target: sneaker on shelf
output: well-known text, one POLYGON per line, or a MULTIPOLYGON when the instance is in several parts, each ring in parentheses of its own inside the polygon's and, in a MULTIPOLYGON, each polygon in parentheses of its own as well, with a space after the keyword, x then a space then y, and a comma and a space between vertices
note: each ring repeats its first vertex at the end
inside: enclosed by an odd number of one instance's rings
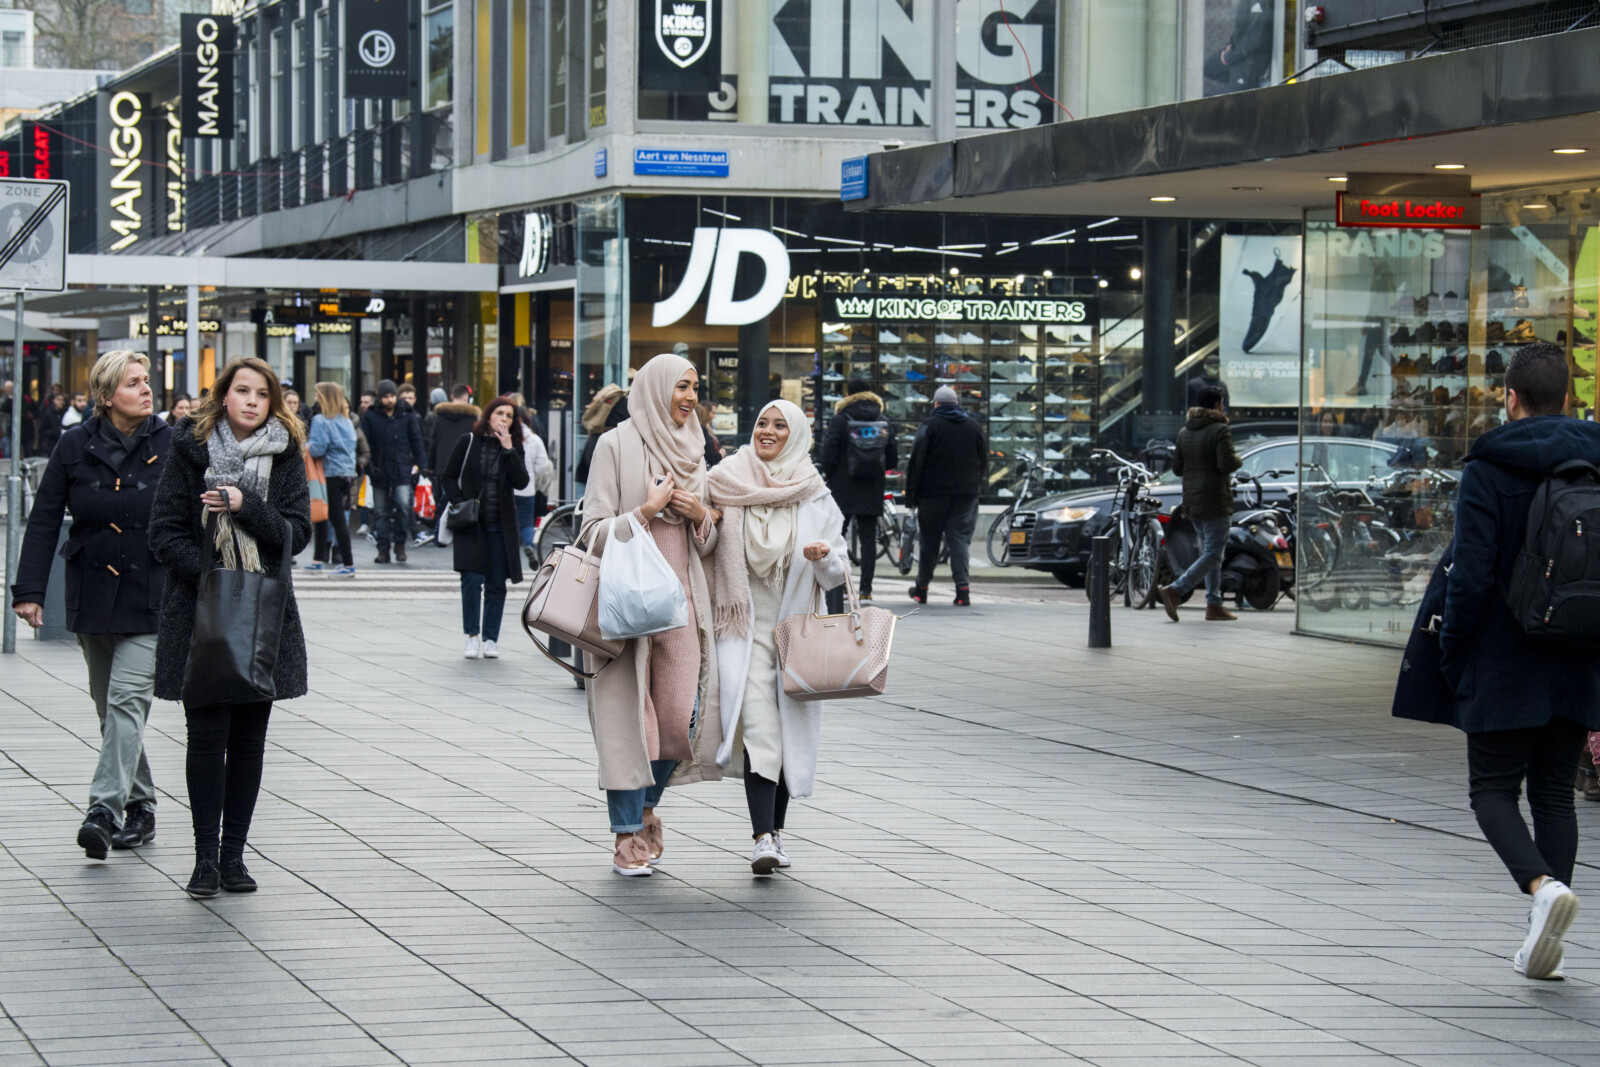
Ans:
POLYGON ((881 329, 878 335, 878 341, 882 344, 897 344, 901 343, 901 338, 888 329, 881 329))
POLYGON ((1579 908, 1578 898, 1565 884, 1552 878, 1547 878, 1534 895, 1529 918, 1529 932, 1516 957, 1524 963, 1519 972, 1532 979, 1548 979, 1559 969, 1563 959, 1562 939, 1576 916, 1579 908))
POLYGON ((909 330, 906 335, 905 340, 907 344, 926 344, 926 338, 922 333, 916 330, 909 330))
POLYGON ((929 403, 929 398, 919 393, 914 392, 905 399, 913 405, 923 405, 929 403))
MULTIPOLYGON (((781 832, 775 831, 772 836, 773 844, 779 859, 778 865, 779 869, 791 867, 791 861, 783 847, 781 832)), ((869 594, 864 593, 858 598, 864 602, 872 600, 869 594)))
POLYGON ((996 391, 991 394, 989 398, 991 406, 998 406, 1007 404, 1013 401, 1014 397, 1010 395, 996 391))
POLYGON ((826 402, 831 403, 840 401, 844 399, 844 395, 837 393, 829 393, 824 395, 823 400, 826 402))
POLYGON ((904 358, 907 365, 925 365, 928 360, 911 353, 907 353, 904 358))
POLYGON ((964 331, 959 338, 959 343, 965 345, 980 345, 984 343, 983 338, 976 334, 970 331, 964 331))
POLYGON ((889 352, 885 352, 880 355, 880 362, 886 365, 898 365, 904 362, 903 357, 889 352))
POLYGON ((464 659, 477 659, 481 658, 483 649, 479 635, 473 635, 466 638, 463 653, 464 659))
POLYGON ((1019 368, 1012 377, 1011 381, 1017 384, 1036 384, 1038 380, 1036 376, 1032 371, 1019 368))
POLYGON ((1003 499, 1011 499, 1015 497, 1015 493, 1010 488, 1003 488, 996 493, 996 497, 1003 499))
POLYGON ((771 832, 763 835, 755 842, 750 859, 751 871, 757 875, 769 875, 780 866, 780 856, 771 832))
POLYGON ((962 372, 957 376, 956 381, 964 383, 978 382, 983 380, 981 376, 971 372, 962 372))
POLYGON ((1056 393, 1049 393, 1044 397, 1044 402, 1050 404, 1060 404, 1068 402, 1066 397, 1056 393))
POLYGON ((1060 445, 1066 442, 1065 436, 1058 432, 1052 432, 1044 436, 1043 440, 1048 445, 1060 445))
POLYGON ((1047 447, 1043 452, 1043 458, 1048 461, 1056 461, 1063 460, 1067 458, 1066 454, 1056 449, 1047 447))
POLYGON ((824 382, 839 382, 845 380, 845 376, 832 369, 824 373, 823 378, 824 382))
POLYGON ((1074 446, 1088 446, 1091 442, 1091 438, 1086 435, 1074 435, 1069 438, 1070 443, 1074 446))
POLYGON ((1092 477, 1087 470, 1079 469, 1075 469, 1069 477, 1071 481, 1090 481, 1092 477))
POLYGON ((300 570, 310 573, 322 573, 328 569, 323 562, 314 562, 300 566, 300 570))
POLYGON ((943 345, 955 345, 960 343, 956 337, 945 331, 941 331, 935 334, 935 343, 943 345))
POLYGON ((927 380, 926 374, 913 370, 907 370, 905 373, 907 381, 923 381, 927 380))
POLYGON ((1067 366, 1067 361, 1059 358, 1052 357, 1047 359, 1045 364, 1047 368, 1055 368, 1067 366))
POLYGON ((1062 422, 1067 421, 1067 415, 1057 412, 1047 414, 1043 417, 1046 422, 1062 422))
POLYGON ((836 331, 824 333, 824 341, 828 343, 846 343, 849 339, 847 335, 836 331))

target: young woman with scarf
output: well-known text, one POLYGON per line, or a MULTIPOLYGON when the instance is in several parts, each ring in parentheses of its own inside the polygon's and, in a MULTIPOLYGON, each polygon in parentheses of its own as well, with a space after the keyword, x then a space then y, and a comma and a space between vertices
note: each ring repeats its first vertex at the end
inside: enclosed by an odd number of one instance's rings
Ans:
MULTIPOLYGON (((151 552, 168 570, 160 615, 156 655, 155 696, 180 702, 194 623, 199 580, 213 558, 225 566, 275 574, 282 553, 297 554, 311 539, 309 492, 303 459, 304 425, 285 405, 284 392, 270 364, 252 357, 230 361, 195 414, 173 430, 172 450, 154 500, 150 530, 151 552), (206 522, 215 518, 214 537, 207 537, 206 522)), ((198 898, 257 889, 241 858, 260 786, 265 738, 272 701, 231 706, 185 709, 188 739, 186 774, 196 845, 196 864, 186 891, 198 898)), ((307 691, 306 651, 299 614, 291 587, 274 674, 278 701, 301 696, 307 691)))
POLYGON ((750 860, 753 873, 764 875, 791 864, 780 842, 789 798, 812 795, 821 730, 821 705, 793 701, 783 694, 773 631, 785 617, 809 611, 814 589, 830 589, 846 581, 847 556, 841 512, 809 456, 813 433, 804 412, 787 400, 775 400, 760 411, 749 446, 734 453, 710 474, 711 499, 725 516, 714 561, 714 595, 722 736, 717 762, 743 775, 755 844, 750 860))
POLYGON ((718 705, 718 688, 709 581, 703 560, 717 547, 719 513, 709 506, 703 436, 695 415, 699 380, 692 363, 671 353, 653 357, 639 372, 628 398, 630 418, 598 440, 589 472, 580 540, 602 557, 611 536, 629 537, 630 527, 624 522, 613 533, 613 520, 630 512, 643 524, 684 587, 688 605, 687 626, 633 641, 587 685, 588 708, 598 754, 600 787, 605 790, 614 842, 613 871, 624 876, 647 875, 664 850, 662 821, 654 813, 665 786, 719 779, 720 717, 703 712, 718 705))

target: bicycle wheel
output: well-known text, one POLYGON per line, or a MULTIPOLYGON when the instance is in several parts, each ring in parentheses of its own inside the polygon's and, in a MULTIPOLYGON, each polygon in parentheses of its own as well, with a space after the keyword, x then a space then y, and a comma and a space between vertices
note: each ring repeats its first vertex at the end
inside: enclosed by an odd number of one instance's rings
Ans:
POLYGON ((1137 609, 1147 608, 1153 602, 1160 580, 1163 557, 1163 536, 1161 524, 1151 516, 1134 531, 1135 542, 1131 554, 1131 567, 1128 577, 1128 590, 1131 606, 1137 609))
POLYGON ((917 520, 914 512, 909 511, 900 519, 895 557, 895 561, 901 576, 908 575, 916 568, 918 532, 917 520))
POLYGON ((986 547, 988 557, 992 565, 998 567, 1008 567, 1011 523, 1015 509, 1009 508, 994 518, 988 533, 986 547))
POLYGON ((1296 599, 1304 601, 1318 611, 1329 612, 1338 602, 1338 593, 1333 576, 1338 564, 1338 544, 1331 532, 1321 526, 1307 526, 1296 540, 1295 577, 1296 599))
POLYGON ((579 528, 575 505, 567 504, 556 509, 546 516, 539 529, 536 539, 536 553, 540 561, 545 560, 558 544, 577 544, 579 528))

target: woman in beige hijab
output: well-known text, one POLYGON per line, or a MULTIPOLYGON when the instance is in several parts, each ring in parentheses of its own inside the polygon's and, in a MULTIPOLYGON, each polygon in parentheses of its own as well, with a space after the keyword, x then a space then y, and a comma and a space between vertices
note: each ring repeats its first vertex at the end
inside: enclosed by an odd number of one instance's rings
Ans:
MULTIPOLYGON (((683 584, 688 604, 688 624, 682 628, 627 642, 623 654, 608 664, 588 686, 588 709, 598 751, 600 786, 606 791, 614 843, 613 871, 626 876, 648 875, 664 850, 662 823, 654 811, 665 787, 722 777, 716 759, 721 737, 710 587, 703 561, 715 548, 720 514, 709 506, 703 435, 695 413, 700 379, 692 364, 677 355, 659 354, 639 371, 629 395, 629 419, 598 440, 583 505, 584 524, 581 537, 602 559, 617 517, 634 513, 683 584)), ((624 522, 615 532, 626 539, 630 531, 624 522)))

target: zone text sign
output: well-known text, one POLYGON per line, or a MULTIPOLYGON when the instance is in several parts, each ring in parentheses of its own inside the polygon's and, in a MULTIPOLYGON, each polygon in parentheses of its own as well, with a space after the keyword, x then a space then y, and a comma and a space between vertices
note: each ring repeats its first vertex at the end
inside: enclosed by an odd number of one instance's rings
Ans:
POLYGON ((65 275, 69 187, 67 182, 14 179, 0 180, 0 290, 65 291, 65 275))
POLYGON ((1362 196, 1342 191, 1336 197, 1336 224, 1342 227, 1439 229, 1481 229, 1481 200, 1479 195, 1419 197, 1393 196, 1362 196))

